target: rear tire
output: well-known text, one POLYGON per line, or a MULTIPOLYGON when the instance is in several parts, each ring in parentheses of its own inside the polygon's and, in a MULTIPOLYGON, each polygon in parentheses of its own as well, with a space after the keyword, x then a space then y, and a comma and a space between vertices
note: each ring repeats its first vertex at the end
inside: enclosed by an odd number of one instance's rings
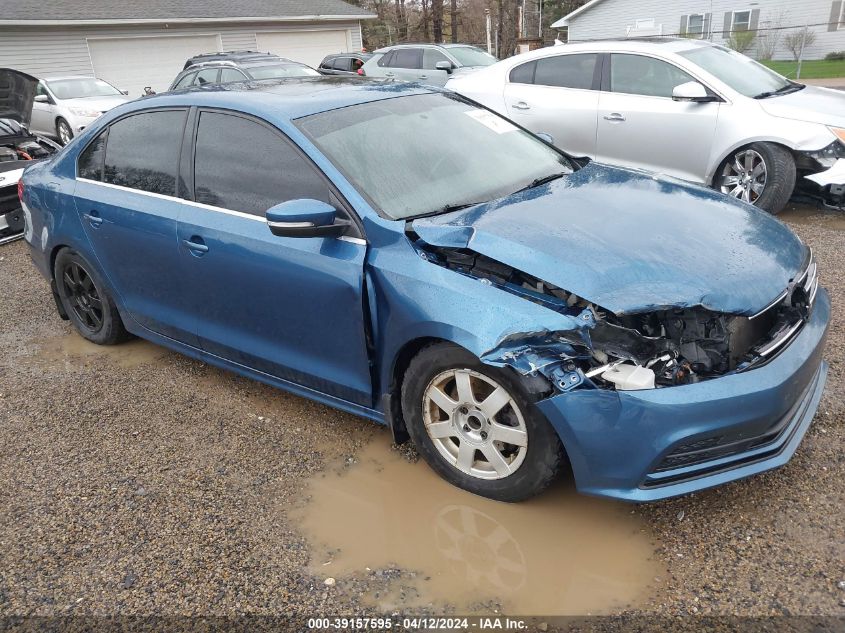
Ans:
POLYGON ((535 496, 547 488, 558 475, 564 459, 563 449, 555 431, 533 404, 532 399, 511 371, 486 365, 465 349, 450 343, 439 343, 424 348, 410 363, 402 384, 402 409, 408 431, 419 452, 432 469, 452 484, 475 494, 501 501, 516 502, 535 496))
POLYGON ((102 345, 111 345, 125 341, 130 337, 123 324, 115 303, 96 269, 80 254, 68 247, 58 252, 54 267, 54 277, 60 302, 74 327, 81 336, 94 343, 102 345))
POLYGON ((721 165, 714 180, 714 188, 726 194, 748 202, 775 215, 782 211, 794 191, 797 176, 795 162, 791 152, 782 146, 769 143, 754 143, 734 151, 721 165))

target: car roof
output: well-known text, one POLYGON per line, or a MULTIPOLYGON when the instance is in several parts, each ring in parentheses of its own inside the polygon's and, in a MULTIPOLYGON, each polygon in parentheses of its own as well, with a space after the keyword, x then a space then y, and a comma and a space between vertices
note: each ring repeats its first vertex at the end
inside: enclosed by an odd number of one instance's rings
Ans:
POLYGON ((340 52, 342 53, 337 53, 326 55, 324 59, 328 59, 340 57, 371 57, 374 53, 366 52, 340 52))
POLYGON ((339 108, 395 97, 446 92, 442 89, 403 82, 371 78, 336 76, 302 77, 218 84, 209 84, 199 87, 193 87, 141 98, 119 108, 119 112, 169 106, 194 106, 227 109, 251 114, 270 120, 274 119, 290 120, 339 108))
POLYGON ((42 81, 50 82, 53 81, 59 81, 77 79, 99 79, 95 77, 90 75, 68 75, 64 76, 59 76, 43 77, 39 79, 42 81))
POLYGON ((438 44, 432 43, 403 43, 401 44, 395 44, 378 49, 373 53, 384 53, 390 50, 401 48, 444 48, 444 49, 465 47, 476 48, 480 48, 472 44, 452 43, 442 43, 438 44))
POLYGON ((708 41, 685 38, 661 37, 638 37, 636 38, 601 39, 576 42, 538 49, 512 58, 528 59, 534 57, 543 57, 564 52, 577 52, 581 51, 600 52, 641 52, 664 53, 676 53, 698 47, 710 47, 715 45, 708 41))

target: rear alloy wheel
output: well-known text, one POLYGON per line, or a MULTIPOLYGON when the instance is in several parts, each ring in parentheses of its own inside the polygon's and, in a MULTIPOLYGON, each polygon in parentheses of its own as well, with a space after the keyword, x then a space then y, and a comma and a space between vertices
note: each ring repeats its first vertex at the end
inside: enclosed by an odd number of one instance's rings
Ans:
POLYGON ((62 146, 67 145, 72 139, 74 135, 70 126, 62 117, 57 120, 56 126, 57 136, 62 146))
POLYGON ((57 255, 54 268, 54 277, 59 298, 66 313, 80 335, 94 343, 107 345, 121 342, 129 338, 113 300, 106 290, 105 285, 93 267, 78 252, 65 248, 57 255))
POLYGON ((435 471, 452 484, 479 495, 502 501, 520 501, 540 493, 555 479, 563 462, 563 450, 555 431, 532 403, 538 397, 528 393, 515 372, 486 365, 466 350, 450 343, 438 343, 425 348, 411 361, 402 383, 402 410, 407 429, 420 454, 435 471))
POLYGON ((779 146, 767 143, 758 143, 738 150, 724 162, 715 182, 716 187, 723 193, 757 206, 773 214, 777 214, 784 208, 792 193, 795 185, 796 173, 794 159, 789 151, 779 146))

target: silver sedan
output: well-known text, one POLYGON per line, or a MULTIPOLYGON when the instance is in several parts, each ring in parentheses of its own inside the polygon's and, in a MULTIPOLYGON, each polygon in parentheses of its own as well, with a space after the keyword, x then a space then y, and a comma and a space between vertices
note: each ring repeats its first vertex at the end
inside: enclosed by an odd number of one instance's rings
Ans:
POLYGON ((792 82, 747 57, 726 48, 701 41, 668 39, 603 41, 551 47, 516 56, 466 76, 456 76, 447 83, 448 87, 506 116, 530 130, 550 135, 558 147, 572 154, 589 157, 602 162, 654 171, 710 186, 775 213, 781 211, 797 186, 837 207, 845 204, 845 93, 792 82))

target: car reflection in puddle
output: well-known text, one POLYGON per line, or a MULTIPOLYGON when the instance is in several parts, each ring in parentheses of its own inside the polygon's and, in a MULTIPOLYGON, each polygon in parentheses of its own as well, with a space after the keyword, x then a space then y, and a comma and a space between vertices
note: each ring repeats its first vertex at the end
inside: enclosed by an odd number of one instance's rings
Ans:
POLYGON ((654 546, 631 506, 576 495, 572 485, 562 481, 540 497, 518 504, 500 503, 466 493, 440 480, 423 462, 411 463, 389 447, 389 433, 383 432, 357 456, 357 462, 315 478, 309 485, 307 502, 292 514, 312 546, 312 572, 321 577, 334 577, 342 587, 344 574, 367 577, 368 570, 399 569, 417 572, 412 587, 402 587, 403 602, 397 599, 397 591, 374 585, 369 594, 371 605, 384 610, 433 604, 434 609, 451 606, 458 614, 484 610, 482 605, 501 604, 504 611, 513 615, 611 613, 640 603, 657 577, 665 573, 654 555, 654 546))

